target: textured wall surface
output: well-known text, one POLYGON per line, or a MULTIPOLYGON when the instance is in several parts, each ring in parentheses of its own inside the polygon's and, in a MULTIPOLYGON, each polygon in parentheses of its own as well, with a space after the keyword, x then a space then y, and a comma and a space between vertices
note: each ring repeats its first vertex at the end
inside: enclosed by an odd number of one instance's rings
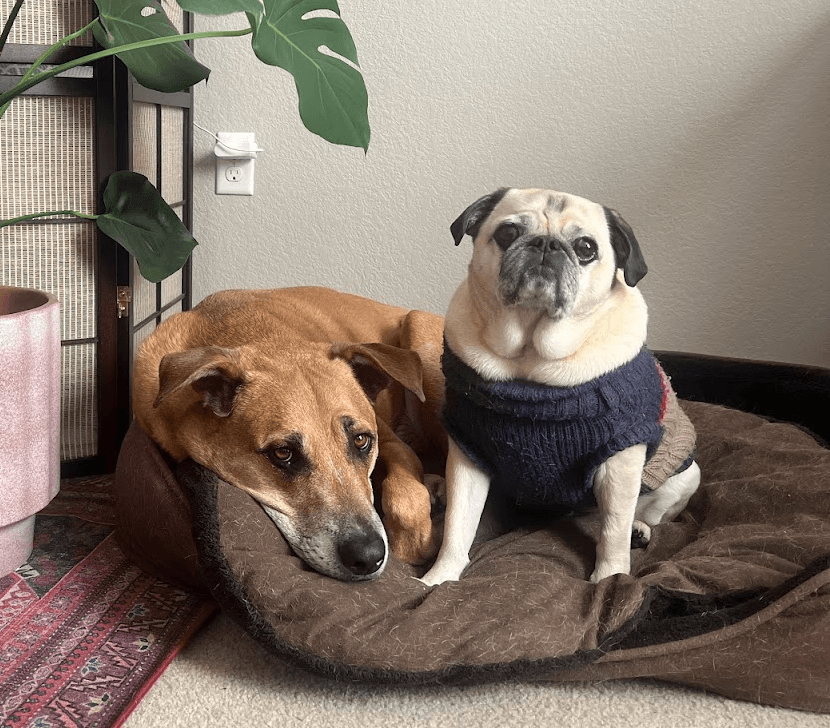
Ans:
MULTIPOLYGON (((197 92, 197 122, 213 131, 254 131, 264 151, 257 161, 255 197, 215 197, 212 138, 197 130, 195 300, 221 288, 323 284, 402 305, 442 312, 466 268, 470 242, 454 249, 447 227, 471 200, 499 186, 545 186, 576 193, 617 208, 635 229, 651 270, 641 286, 651 308, 651 347, 830 366, 830 185, 830 9, 825 0, 784 0, 774 4, 743 0, 654 1, 624 0, 613 4, 592 0, 465 3, 341 0, 341 12, 354 35, 369 94, 372 141, 368 151, 334 147, 307 132, 298 119, 293 79, 281 70, 260 65, 245 38, 199 41, 196 55, 214 71, 197 92)), ((198 30, 244 27, 242 17, 198 18, 198 30)))

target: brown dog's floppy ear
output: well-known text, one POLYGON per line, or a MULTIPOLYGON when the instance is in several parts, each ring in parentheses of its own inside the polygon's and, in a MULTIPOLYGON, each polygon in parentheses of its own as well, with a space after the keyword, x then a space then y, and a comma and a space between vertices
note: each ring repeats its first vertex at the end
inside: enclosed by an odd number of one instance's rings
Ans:
POLYGON ((501 188, 496 191, 480 198, 473 203, 451 224, 450 229, 456 246, 459 245, 465 234, 469 234, 475 239, 481 225, 508 190, 508 188, 501 188))
POLYGON ((623 268, 625 283, 633 288, 645 276, 648 270, 638 242, 635 237, 632 229, 619 213, 611 208, 604 207, 610 233, 611 242, 615 255, 617 268, 623 268))
POLYGON ((247 379, 239 361, 239 349, 229 349, 213 346, 208 346, 169 354, 163 357, 159 365, 159 393, 153 405, 157 408, 164 399, 188 385, 201 394, 203 406, 210 409, 219 417, 228 417, 232 412, 237 395, 247 379))
POLYGON ((420 356, 414 351, 380 343, 369 343, 365 344, 334 344, 330 351, 331 356, 344 359, 349 363, 358 381, 373 403, 380 392, 386 389, 394 379, 418 397, 421 402, 425 401, 423 390, 423 371, 420 356))

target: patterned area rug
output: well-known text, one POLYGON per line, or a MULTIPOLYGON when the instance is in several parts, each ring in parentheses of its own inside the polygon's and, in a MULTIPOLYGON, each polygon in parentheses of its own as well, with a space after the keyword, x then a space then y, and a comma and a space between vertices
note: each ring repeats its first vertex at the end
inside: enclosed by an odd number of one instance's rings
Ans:
POLYGON ((121 724, 183 646, 216 610, 215 605, 147 574, 129 562, 118 548, 113 532, 114 517, 110 496, 111 476, 62 481, 60 494, 39 514, 36 523, 34 550, 27 564, 0 580, 0 725, 4 728, 45 728, 75 726, 107 728, 121 724))

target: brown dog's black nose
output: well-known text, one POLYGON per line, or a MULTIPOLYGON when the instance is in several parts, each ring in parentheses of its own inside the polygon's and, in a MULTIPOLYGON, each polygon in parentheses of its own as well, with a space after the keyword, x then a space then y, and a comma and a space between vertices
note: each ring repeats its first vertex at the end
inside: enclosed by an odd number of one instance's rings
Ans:
POLYGON ((376 572, 380 569, 384 562, 386 554, 386 547, 382 537, 373 530, 367 528, 345 534, 337 548, 337 554, 343 566, 356 576, 367 576, 376 572))

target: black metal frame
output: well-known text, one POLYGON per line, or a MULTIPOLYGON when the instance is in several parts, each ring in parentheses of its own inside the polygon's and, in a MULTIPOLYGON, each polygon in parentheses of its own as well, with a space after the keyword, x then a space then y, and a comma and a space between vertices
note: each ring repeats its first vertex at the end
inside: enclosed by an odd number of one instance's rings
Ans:
MULTIPOLYGON (((120 445, 132 419, 131 396, 133 334, 147 322, 133 322, 132 306, 127 317, 118 318, 118 289, 122 286, 134 287, 132 255, 98 230, 96 262, 97 295, 96 310, 96 339, 62 343, 68 345, 96 342, 98 431, 97 454, 91 457, 61 462, 61 476, 69 477, 114 471, 120 445)), ((192 125, 193 93, 163 94, 146 89, 137 84, 123 64, 113 56, 95 61, 91 78, 52 78, 29 90, 26 95, 51 96, 86 96, 95 98, 97 211, 103 211, 103 193, 108 177, 118 169, 132 169, 132 104, 136 101, 185 108, 183 150, 183 222, 191 230, 193 201, 192 188, 193 150, 192 125)), ((0 63, 29 65, 49 48, 37 45, 6 44, 0 57, 0 63)), ((157 311, 153 314, 159 322, 164 311, 180 302, 184 311, 191 307, 192 267, 189 259, 182 271, 182 291, 180 296, 162 306, 161 285, 157 285, 157 311)), ((90 47, 66 47, 49 57, 49 64, 59 64, 82 57, 90 52, 90 47)), ((16 82, 15 76, 0 76, 0 91, 10 90, 16 82)), ((192 30, 192 16, 185 14, 185 33, 192 30)), ((159 132, 159 156, 163 146, 159 132)), ((38 224, 49 224, 55 221, 45 220, 38 224)), ((75 221, 60 219, 61 224, 75 221)), ((158 188, 160 180, 152 180, 158 188)))
MULTIPOLYGON (((193 147, 193 129, 191 116, 193 111, 193 91, 165 94, 145 88, 136 82, 126 71, 123 78, 124 87, 118 97, 123 100, 120 116, 128 143, 122 149, 123 158, 119 159, 122 169, 133 169, 132 146, 131 142, 133 138, 132 105, 137 102, 184 109, 183 140, 184 159, 182 163, 184 176, 183 182, 184 200, 170 204, 173 209, 181 205, 183 209, 183 222, 188 229, 192 229, 193 196, 192 191, 193 147)), ((116 371, 127 372, 128 376, 118 381, 118 402, 127 402, 126 406, 119 408, 116 418, 117 447, 122 442, 132 418, 131 393, 133 354, 133 336, 155 318, 156 324, 160 323, 165 312, 181 302, 182 310, 188 310, 192 305, 192 259, 189 258, 182 270, 182 293, 168 302, 163 301, 161 284, 156 284, 156 309, 152 315, 140 321, 134 321, 132 306, 126 318, 120 319, 117 333, 119 357, 116 371)), ((117 269, 117 285, 135 288, 134 273, 131 256, 118 246, 119 250, 117 269)), ((162 189, 163 161, 163 138, 161 114, 157 113, 156 137, 157 141, 157 179, 151 181, 158 189, 162 189)), ((192 32, 192 16, 186 13, 184 33, 192 32)))

